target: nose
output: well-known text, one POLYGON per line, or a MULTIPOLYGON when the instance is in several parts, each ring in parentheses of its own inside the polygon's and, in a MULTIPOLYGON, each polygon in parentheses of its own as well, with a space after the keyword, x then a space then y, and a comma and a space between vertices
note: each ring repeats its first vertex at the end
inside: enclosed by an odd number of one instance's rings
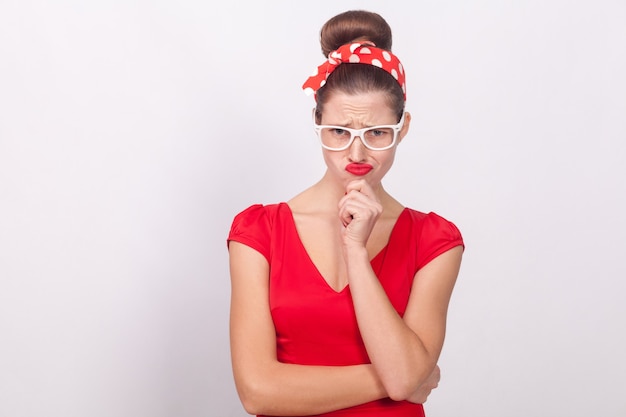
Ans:
POLYGON ((363 143, 360 137, 356 136, 353 141, 349 148, 349 158, 351 162, 363 162, 366 158, 366 148, 363 143))

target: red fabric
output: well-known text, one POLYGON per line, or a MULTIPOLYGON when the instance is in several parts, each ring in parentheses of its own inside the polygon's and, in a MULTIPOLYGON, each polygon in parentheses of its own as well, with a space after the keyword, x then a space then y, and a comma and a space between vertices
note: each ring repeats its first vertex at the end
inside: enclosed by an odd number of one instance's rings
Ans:
MULTIPOLYGON (((276 330, 278 360, 284 363, 336 366, 370 363, 367 353, 360 335, 352 302, 349 286, 338 292, 332 289, 318 272, 298 236, 290 207, 285 203, 269 205, 253 205, 240 213, 234 218, 228 239, 243 243, 263 254, 270 264, 270 309, 276 330)), ((393 305, 400 315, 404 314, 415 273, 438 255, 458 245, 463 245, 461 234, 455 225, 434 213, 427 214, 405 208, 396 222, 387 245, 372 259, 371 264, 393 305)), ((385 399, 322 415, 327 416, 371 416, 416 417, 424 415, 422 405, 385 399)))
POLYGON ((328 77, 341 63, 357 63, 373 65, 384 70, 393 76, 397 81, 401 87, 404 94, 404 98, 406 101, 406 86, 404 69, 400 61, 394 54, 389 51, 375 47, 373 43, 369 42, 362 43, 350 43, 343 45, 336 50, 331 52, 325 62, 318 66, 314 73, 305 82, 302 87, 306 94, 310 94, 315 92, 325 84, 328 77))

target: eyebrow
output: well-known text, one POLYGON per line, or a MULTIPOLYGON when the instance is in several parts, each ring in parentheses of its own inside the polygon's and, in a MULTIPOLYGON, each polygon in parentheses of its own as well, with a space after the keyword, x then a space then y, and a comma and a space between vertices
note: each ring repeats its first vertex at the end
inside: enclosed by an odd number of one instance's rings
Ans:
POLYGON ((352 127, 347 124, 337 123, 324 123, 319 125, 333 126, 352 129, 357 130, 373 128, 380 126, 392 126, 398 123, 381 123, 363 126, 364 127, 358 128, 352 127))

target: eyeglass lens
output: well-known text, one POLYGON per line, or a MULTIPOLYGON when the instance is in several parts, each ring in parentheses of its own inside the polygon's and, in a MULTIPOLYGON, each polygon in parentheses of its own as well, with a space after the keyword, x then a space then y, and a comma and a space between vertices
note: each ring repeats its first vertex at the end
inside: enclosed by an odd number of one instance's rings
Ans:
MULTIPOLYGON (((349 144, 352 138, 352 133, 347 129, 339 127, 322 127, 320 130, 320 137, 324 146, 331 148, 335 148, 339 149, 344 148, 349 144)), ((395 132, 393 128, 374 128, 365 130, 360 138, 368 147, 375 149, 388 147, 393 143, 395 132)))

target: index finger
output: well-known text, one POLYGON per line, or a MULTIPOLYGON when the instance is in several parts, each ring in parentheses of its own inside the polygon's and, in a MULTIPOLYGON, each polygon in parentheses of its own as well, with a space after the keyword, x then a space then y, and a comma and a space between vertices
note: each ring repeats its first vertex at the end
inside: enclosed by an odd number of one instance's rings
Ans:
POLYGON ((367 195, 371 195, 371 188, 367 182, 363 179, 355 179, 357 180, 353 180, 347 184, 346 189, 346 193, 349 193, 351 191, 358 191, 363 193, 367 195))

